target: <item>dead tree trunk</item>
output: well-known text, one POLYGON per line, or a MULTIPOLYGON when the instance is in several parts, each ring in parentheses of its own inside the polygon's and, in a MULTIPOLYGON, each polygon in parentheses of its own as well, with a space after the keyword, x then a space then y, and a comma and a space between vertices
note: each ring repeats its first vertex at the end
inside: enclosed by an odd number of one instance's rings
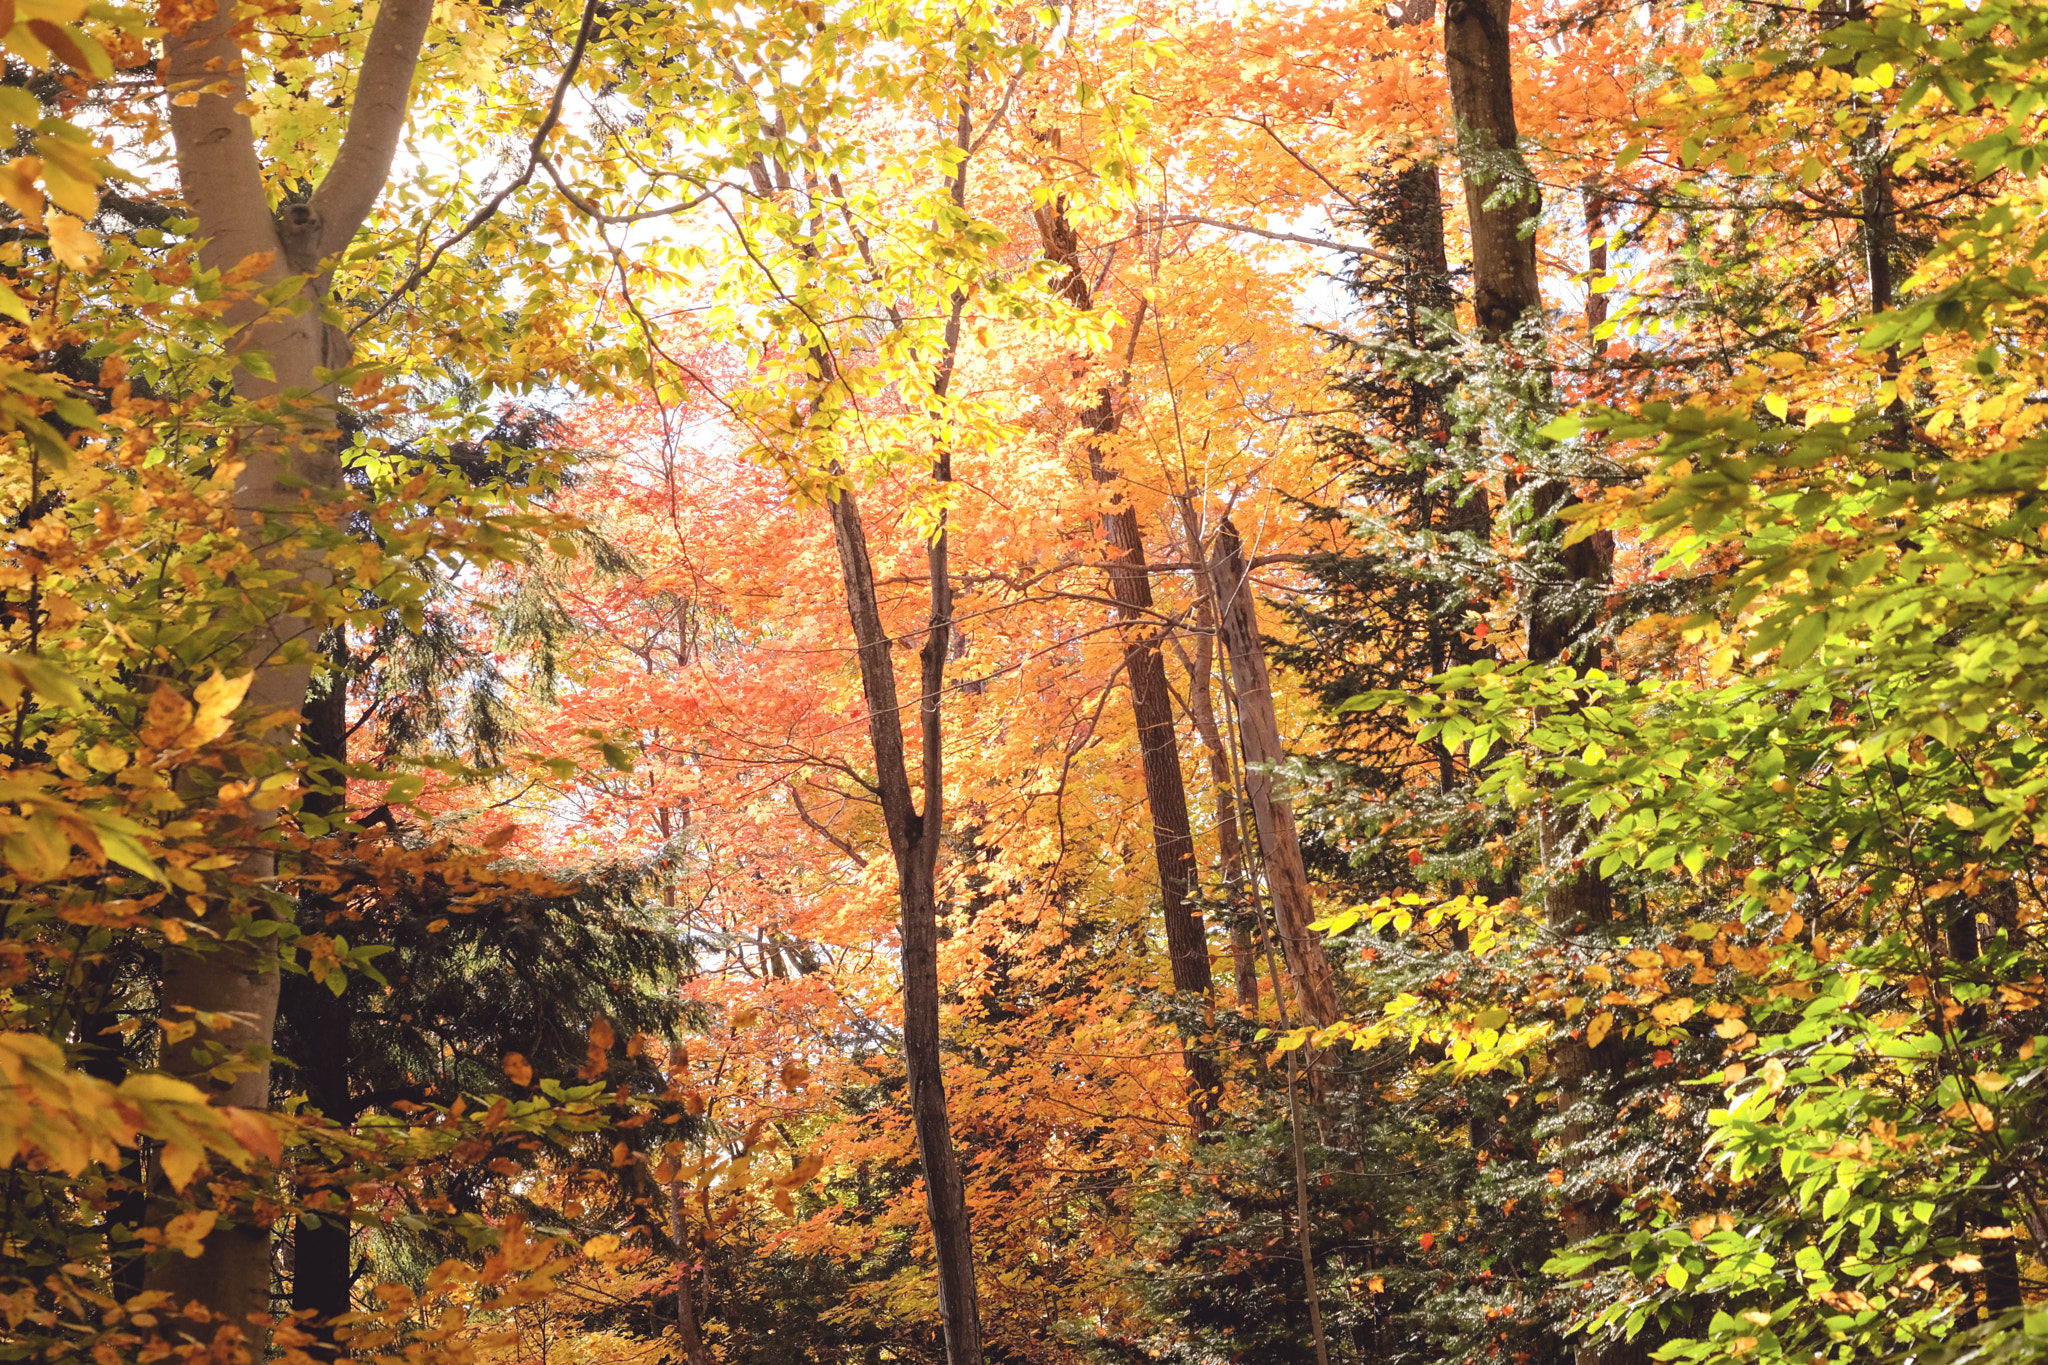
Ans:
MULTIPOLYGON (((1256 1015, 1259 1001, 1257 966, 1251 928, 1253 914, 1236 791, 1239 779, 1216 717, 1212 683, 1217 622, 1213 585, 1207 573, 1194 574, 1196 626, 1192 656, 1182 651, 1189 675, 1188 712, 1203 743, 1211 777, 1219 850, 1232 917, 1229 927, 1235 995, 1240 1011, 1256 1015)), ((1201 563, 1203 538, 1192 498, 1184 495, 1178 499, 1189 562, 1201 563)))
MULTIPOLYGON (((375 19, 339 152, 310 200, 272 211, 247 102, 246 75, 232 4, 164 37, 167 115, 184 203, 198 222, 203 265, 225 271, 255 257, 268 260, 251 282, 260 291, 296 275, 308 277, 306 307, 288 317, 252 299, 231 309, 228 321, 242 324, 238 349, 266 354, 272 378, 239 372, 237 396, 256 400, 294 390, 320 398, 317 369, 332 363, 322 316, 326 262, 352 239, 383 189, 405 120, 414 72, 432 7, 428 0, 387 0, 375 19)), ((209 1075, 219 1053, 262 1056, 272 1042, 281 985, 273 938, 259 938, 198 949, 211 935, 203 932, 164 954, 161 1012, 168 1022, 194 1022, 203 1015, 233 1022, 202 1027, 163 1052, 163 1069, 206 1090, 218 1104, 255 1108, 267 1106, 270 1068, 259 1062, 225 1085, 209 1075)), ((270 1231, 262 1226, 222 1220, 196 1257, 168 1256, 149 1271, 148 1284, 240 1331, 269 1314, 270 1231)), ((300 442, 255 433, 241 447, 245 465, 235 493, 244 534, 256 533, 259 519, 287 518, 306 486, 318 493, 340 487, 339 462, 332 440, 300 442)), ((245 661, 255 669, 247 704, 280 718, 271 734, 281 738, 307 694, 313 641, 308 621, 284 615, 270 621, 246 642, 245 661)), ((310 557, 272 558, 269 567, 286 568, 317 585, 322 566, 310 557)), ((269 875, 272 862, 264 855, 242 870, 252 879, 269 875)), ((234 908, 219 904, 206 917, 225 920, 234 908)), ((171 1215, 166 1206, 152 1213, 154 1221, 171 1215)), ((314 430, 326 423, 307 414, 314 430)))
POLYGON ((1340 1011, 1332 969, 1318 933, 1308 927, 1315 917, 1292 805, 1276 793, 1272 767, 1285 759, 1243 546, 1233 524, 1225 518, 1218 530, 1210 564, 1221 634, 1227 650, 1236 697, 1245 766, 1245 784, 1259 836, 1275 923, 1304 1022, 1320 1025, 1335 1023, 1340 1011))

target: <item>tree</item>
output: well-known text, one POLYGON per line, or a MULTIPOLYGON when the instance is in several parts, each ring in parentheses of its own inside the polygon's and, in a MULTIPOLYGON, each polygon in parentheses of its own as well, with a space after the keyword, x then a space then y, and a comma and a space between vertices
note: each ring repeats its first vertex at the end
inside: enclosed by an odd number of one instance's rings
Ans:
MULTIPOLYGON (((269 400, 287 422, 298 421, 297 404, 322 395, 320 370, 346 367, 330 340, 323 275, 365 222, 391 171, 432 6, 416 0, 379 9, 339 150, 310 199, 275 210, 249 112, 241 19, 229 5, 172 26, 165 38, 165 83, 173 96, 168 116, 183 198, 197 219, 202 261, 211 270, 246 276, 248 293, 222 318, 243 361, 236 391, 249 402, 269 400), (307 283, 271 298, 294 279, 307 283)), ((274 1031, 280 978, 273 939, 245 939, 231 946, 168 950, 160 1006, 164 1018, 197 1026, 165 1055, 166 1071, 209 1088, 221 1104, 262 1109, 269 1095, 268 1065, 259 1063, 225 1086, 213 1080, 215 1048, 262 1056, 274 1031)), ((202 1255, 159 1262, 148 1284, 239 1324, 268 1312, 270 1264, 268 1229, 246 1225, 224 1227, 206 1241, 202 1255)), ((236 511, 252 540, 298 515, 301 487, 333 491, 339 484, 339 454, 317 426, 299 436, 253 435, 236 489, 236 511)), ((274 616, 246 645, 251 705, 288 716, 300 707, 310 681, 313 626, 304 614, 274 616)), ((306 550, 271 551, 271 563, 316 593, 323 582, 317 562, 306 550)))

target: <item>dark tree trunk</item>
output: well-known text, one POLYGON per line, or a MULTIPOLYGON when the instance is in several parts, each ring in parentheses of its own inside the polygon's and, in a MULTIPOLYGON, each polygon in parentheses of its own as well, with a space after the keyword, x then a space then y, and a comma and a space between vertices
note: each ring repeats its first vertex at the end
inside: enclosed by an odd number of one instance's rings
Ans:
MULTIPOLYGON (((105 1215, 111 1290, 118 1301, 127 1301, 143 1291, 146 1260, 137 1236, 147 1216, 147 1163, 141 1150, 123 1147, 113 1174, 122 1191, 105 1215)), ((85 991, 93 1006, 79 1019, 80 1071, 116 1087, 128 1077, 129 1065, 117 1027, 122 1023, 119 1002, 122 992, 120 963, 104 956, 92 965, 85 991)))
MULTIPOLYGON (((981 1365, 984 1347, 978 1304, 975 1257, 962 1172, 952 1137, 943 1075, 939 1004, 937 865, 945 823, 941 703, 953 629, 948 537, 944 514, 927 547, 929 610, 919 660, 918 736, 920 747, 921 804, 908 769, 891 638, 882 619, 872 563, 854 491, 849 485, 831 503, 831 520, 854 637, 876 775, 875 786, 898 875, 906 1073, 935 1252, 938 1301, 948 1365, 981 1365)), ((946 400, 957 357, 967 297, 955 291, 932 385, 935 402, 946 400)), ((957 164, 950 189, 954 209, 964 211, 972 146, 970 113, 963 96, 956 127, 957 164)), ((934 454, 930 478, 940 484, 951 482, 950 452, 941 445, 934 454)), ((831 378, 831 360, 821 340, 814 356, 820 378, 831 378)))
MULTIPOLYGON (((1127 679, 1135 718, 1162 897, 1162 921, 1175 990, 1207 998, 1213 985, 1205 927, 1194 901, 1198 879, 1186 792, 1161 641, 1163 628, 1156 615, 1142 535, 1135 507, 1119 493, 1101 516, 1102 534, 1110 549, 1109 585, 1121 629, 1127 679)), ((1049 259, 1067 268, 1061 291, 1076 308, 1093 308, 1092 293, 1082 271, 1077 237, 1058 207, 1037 211, 1042 244, 1049 259)), ((1100 438, 1115 434, 1119 421, 1112 388, 1105 383, 1079 418, 1091 438, 1087 443, 1091 477, 1100 485, 1115 482, 1100 438)), ((1213 1058, 1192 1045, 1183 1051, 1191 1078, 1190 1115, 1198 1130, 1208 1125, 1208 1098, 1221 1082, 1213 1058)))
POLYGON ((978 1365, 982 1355, 973 1252, 963 1181, 951 1135, 942 1071, 939 1008, 936 864, 943 824, 938 705, 946 657, 951 608, 943 533, 932 548, 932 604, 926 640, 920 656, 923 690, 919 706, 924 756, 924 804, 918 809, 905 759, 891 640, 882 622, 871 561, 855 497, 849 487, 832 504, 832 521, 857 648, 870 736, 876 760, 878 791, 899 879, 905 1056, 912 1111, 937 1259, 939 1301, 949 1365, 978 1365))
MULTIPOLYGON (((296 1044, 296 1076, 304 1085, 310 1105, 329 1121, 346 1126, 355 1120, 351 1039, 351 1005, 321 981, 295 974, 284 986, 284 1007, 296 1044)), ((353 1262, 352 1227, 346 1190, 332 1191, 315 1227, 302 1217, 293 1227, 291 1304, 294 1314, 310 1314, 307 1329, 314 1338, 307 1351, 317 1360, 334 1360, 342 1354, 335 1338, 334 1319, 352 1310, 353 1262)), ((301 732, 315 786, 303 800, 307 814, 331 821, 342 813, 347 735, 347 676, 338 666, 322 690, 308 697, 301 732)), ((300 905, 301 923, 316 931, 322 929, 332 907, 327 898, 309 894, 300 905)))
MULTIPOLYGON (((1460 152, 1471 241, 1475 319, 1487 340, 1499 343, 1541 308, 1534 229, 1541 202, 1520 153, 1514 106, 1509 0, 1446 0, 1445 47, 1454 114, 1460 127, 1460 152)), ((1552 478, 1529 488, 1524 537, 1537 552, 1524 558, 1535 577, 1526 594, 1526 656, 1534 662, 1568 661, 1584 669, 1598 663, 1597 645, 1575 646, 1585 622, 1588 588, 1610 578, 1611 555, 1599 537, 1552 549, 1561 532, 1557 516, 1576 500, 1567 484, 1552 478)), ((1538 814, 1539 845, 1548 880, 1544 900, 1547 921, 1560 932, 1574 932, 1611 918, 1612 898, 1606 881, 1578 858, 1584 843, 1573 815, 1546 808, 1538 814)), ((1578 1172, 1586 1163, 1601 1063, 1580 1032, 1553 1046, 1566 1171, 1578 1172)), ((1560 1214, 1565 1236, 1575 1242, 1605 1230, 1612 1220, 1604 1193, 1577 1189, 1560 1214)), ((1625 1365, 1641 1355, 1635 1345, 1610 1338, 1583 1338, 1575 1351, 1578 1365, 1625 1365)), ((1547 371, 1534 377, 1547 388, 1547 371)))

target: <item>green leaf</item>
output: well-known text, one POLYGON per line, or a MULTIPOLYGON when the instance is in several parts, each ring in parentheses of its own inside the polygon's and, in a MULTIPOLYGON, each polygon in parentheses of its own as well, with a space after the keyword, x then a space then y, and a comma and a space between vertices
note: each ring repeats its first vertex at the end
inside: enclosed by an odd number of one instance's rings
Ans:
POLYGON ((1792 629, 1781 651, 1780 665, 1784 668, 1795 668, 1812 656, 1826 636, 1830 617, 1826 611, 1810 613, 1792 629))

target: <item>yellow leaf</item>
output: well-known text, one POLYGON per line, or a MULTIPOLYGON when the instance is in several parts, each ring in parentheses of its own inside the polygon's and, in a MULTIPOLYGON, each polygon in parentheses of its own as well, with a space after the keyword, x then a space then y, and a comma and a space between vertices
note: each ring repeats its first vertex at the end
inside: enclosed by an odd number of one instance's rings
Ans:
POLYGON ((0 199, 19 212, 30 227, 39 228, 43 225, 44 195, 38 181, 42 171, 42 159, 35 156, 21 156, 0 165, 0 199))
POLYGON ((203 1252, 203 1240, 213 1229, 218 1215, 214 1210, 177 1215, 163 1229, 163 1237, 166 1246, 179 1251, 189 1258, 197 1259, 203 1252))
POLYGON ((201 1145, 187 1140, 166 1142, 159 1150, 160 1168, 176 1190, 183 1190, 201 1164, 204 1153, 201 1145))
POLYGON ((1679 997, 1664 1002, 1655 1006, 1651 1011, 1652 1018, 1658 1023, 1668 1027, 1672 1027, 1682 1023, 1693 1014, 1695 1006, 1694 1001, 1687 997, 1679 997))
POLYGON ((1789 404, 1782 396, 1773 394, 1765 397, 1763 401, 1766 408, 1773 416, 1781 420, 1787 419, 1789 412, 1789 404))
POLYGON ((1970 808, 1953 801, 1944 804, 1944 813, 1951 822, 1963 828, 1971 828, 1975 823, 1976 815, 1970 808))
POLYGON ((181 747, 193 747, 216 740, 228 727, 228 717, 242 702, 254 678, 253 670, 238 679, 229 679, 217 670, 195 688, 194 697, 197 704, 197 712, 186 734, 182 738, 181 747))
POLYGON ((48 215, 47 230, 51 247, 60 260, 68 267, 79 270, 91 270, 99 264, 102 252, 99 240, 77 219, 64 212, 54 212, 48 215))
POLYGON ((1615 1017, 1611 1011, 1604 1011, 1592 1019, 1587 1026, 1586 1035, 1588 1048, 1597 1048, 1612 1029, 1615 1017))
POLYGON ((71 842, 48 815, 38 814, 25 822, 4 841, 4 858, 10 869, 27 880, 40 881, 56 878, 70 862, 71 842))
POLYGON ((169 683, 160 685, 152 695, 139 736, 141 743, 152 748, 170 748, 189 725, 193 714, 190 706, 169 683))

